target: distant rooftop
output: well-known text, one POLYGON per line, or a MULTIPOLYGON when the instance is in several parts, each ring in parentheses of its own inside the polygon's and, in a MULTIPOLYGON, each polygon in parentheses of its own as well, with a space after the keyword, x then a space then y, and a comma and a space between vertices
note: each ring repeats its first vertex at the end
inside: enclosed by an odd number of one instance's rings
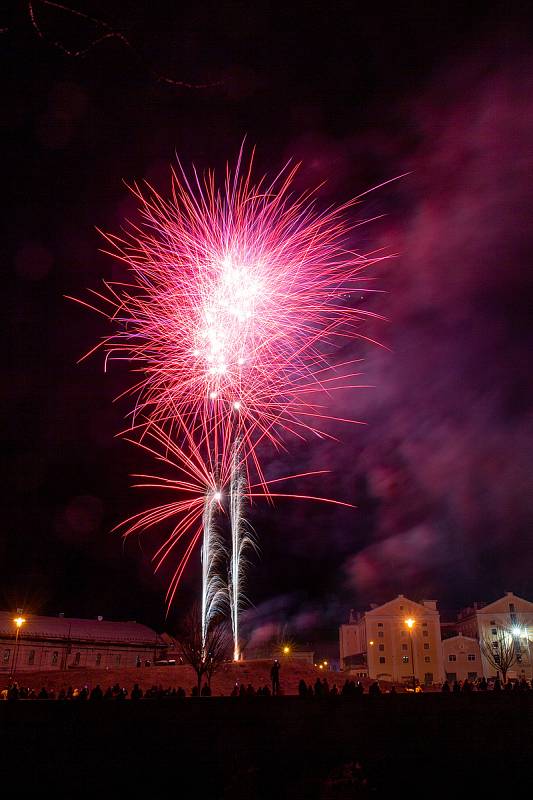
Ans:
MULTIPOLYGON (((25 622, 21 629, 21 635, 29 638, 52 639, 70 639, 78 641, 101 641, 143 644, 162 644, 162 640, 157 633, 147 626, 131 621, 124 622, 99 619, 90 619, 70 618, 62 616, 57 617, 33 615, 24 612, 25 622)), ((14 636, 16 628, 14 623, 15 613, 6 611, 0 611, 0 636, 14 636)))

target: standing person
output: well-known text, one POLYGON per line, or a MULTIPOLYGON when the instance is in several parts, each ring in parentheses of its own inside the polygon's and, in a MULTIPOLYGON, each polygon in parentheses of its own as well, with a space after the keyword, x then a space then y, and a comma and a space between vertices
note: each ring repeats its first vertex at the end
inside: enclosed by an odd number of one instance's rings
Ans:
POLYGON ((280 682, 279 675, 281 666, 279 660, 275 659, 271 669, 272 695, 279 695, 280 687, 280 682))

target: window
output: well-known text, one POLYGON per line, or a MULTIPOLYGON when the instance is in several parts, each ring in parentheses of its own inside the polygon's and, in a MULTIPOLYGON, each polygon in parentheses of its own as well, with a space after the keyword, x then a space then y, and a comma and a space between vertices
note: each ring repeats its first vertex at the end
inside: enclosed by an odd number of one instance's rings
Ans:
POLYGON ((403 637, 405 637, 407 634, 405 630, 401 630, 400 635, 403 637))
POLYGON ((383 623, 378 623, 378 625, 377 623, 378 627, 383 627, 383 623))
POLYGON ((403 611, 404 609, 403 605, 400 605, 399 608, 400 611, 403 611))
POLYGON ((96 665, 99 666, 101 665, 101 653, 98 653, 96 656, 96 665))
POLYGON ((81 656, 80 652, 77 652, 75 655, 74 663, 75 665, 79 665, 81 656))
POLYGON ((423 622, 422 625, 422 627, 427 627, 428 623, 427 622, 423 622))
POLYGON ((386 661, 385 657, 381 656, 379 659, 379 663, 382 664, 384 664, 386 661))
POLYGON ((509 603, 509 611, 512 613, 516 612, 515 611, 515 607, 514 603, 509 603))
POLYGON ((35 650, 30 650, 29 652, 28 659, 28 663, 29 665, 33 665, 35 662, 35 650))
POLYGON ((449 654, 448 658, 449 662, 455 662, 457 659, 456 655, 454 654, 449 654))
POLYGON ((58 651, 54 651, 52 657, 52 666, 56 666, 58 662, 58 659, 59 655, 58 651))
POLYGON ((490 623, 490 625, 495 625, 496 623, 496 621, 495 620, 491 620, 490 623))
POLYGON ((493 636, 496 636, 497 634, 497 630, 496 628, 492 628, 491 632, 493 636))
POLYGON ((116 665, 120 665, 121 661, 121 655, 116 655, 115 658, 115 663, 116 665))
POLYGON ((424 643, 424 649, 429 651, 430 647, 429 643, 424 643))
POLYGON ((446 675, 448 681, 452 681, 453 682, 457 680, 457 673, 449 672, 447 672, 446 675))
POLYGON ((409 663, 409 659, 408 656, 403 656, 402 659, 402 661, 404 664, 409 663))
POLYGON ((405 651, 409 648, 408 647, 407 644, 402 644, 401 647, 402 650, 405 651))
POLYGON ((380 652, 381 651, 384 651, 384 644, 379 644, 378 648, 380 652))
POLYGON ((3 657, 2 660, 4 664, 7 664, 9 662, 10 658, 10 651, 9 649, 5 649, 3 653, 3 657))
POLYGON ((382 631, 378 631, 378 637, 380 638, 384 638, 384 632, 382 631))
POLYGON ((467 656, 467 660, 470 661, 475 661, 476 659, 476 655, 472 653, 469 653, 467 656))
POLYGON ((424 659, 425 663, 429 663, 431 662, 431 658, 429 656, 425 656, 424 659))
POLYGON ((423 631, 423 636, 426 637, 428 637, 429 636, 429 632, 426 630, 423 631))
POLYGON ((431 672, 426 672, 425 674, 424 683, 427 685, 433 683, 433 673, 431 672))

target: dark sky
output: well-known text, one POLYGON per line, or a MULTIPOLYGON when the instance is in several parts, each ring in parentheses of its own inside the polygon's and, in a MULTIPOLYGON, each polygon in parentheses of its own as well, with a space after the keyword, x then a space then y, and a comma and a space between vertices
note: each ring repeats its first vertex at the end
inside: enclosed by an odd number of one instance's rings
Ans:
MULTIPOLYGON (((354 345, 372 389, 338 397, 332 412, 366 421, 366 426, 339 430, 340 443, 294 447, 291 458, 268 468, 279 473, 326 466, 332 475, 308 488, 358 505, 354 511, 282 502, 273 511, 260 506, 252 512, 262 551, 251 570, 249 623, 258 639, 274 621, 284 623, 296 639, 334 632, 349 610, 397 594, 436 598, 445 611, 510 590, 533 598, 531 351, 533 164, 533 64, 526 4, 398 3, 390 13, 381 4, 344 2, 318 4, 230 3, 87 2, 75 6, 119 32, 75 58, 60 50, 82 50, 110 30, 42 3, 33 4, 44 38, 32 27, 26 2, 7 3, 0 18, 2 109, 3 245, 3 451, 6 457, 0 549, 0 605, 47 613, 132 618, 159 626, 164 619, 164 575, 154 578, 150 561, 155 539, 123 541, 110 529, 147 500, 129 489, 129 474, 139 470, 139 453, 116 437, 129 406, 112 400, 131 383, 131 375, 117 366, 105 375, 100 359, 75 363, 106 331, 101 319, 64 300, 113 275, 113 262, 98 251, 101 241, 95 227, 115 232, 134 207, 123 182, 146 178, 164 188, 173 158, 220 169, 235 156, 244 134, 258 147, 257 171, 277 170, 290 155, 303 160, 301 185, 327 180, 323 202, 340 202, 384 180, 409 171, 409 176, 370 195, 358 214, 386 218, 358 230, 356 246, 363 251, 381 247, 398 256, 373 270, 378 293, 364 303, 389 319, 369 330, 391 349, 354 345), (206 89, 185 89, 156 77, 213 85, 206 89)), ((178 596, 176 614, 189 603, 198 586, 197 558, 178 596)))

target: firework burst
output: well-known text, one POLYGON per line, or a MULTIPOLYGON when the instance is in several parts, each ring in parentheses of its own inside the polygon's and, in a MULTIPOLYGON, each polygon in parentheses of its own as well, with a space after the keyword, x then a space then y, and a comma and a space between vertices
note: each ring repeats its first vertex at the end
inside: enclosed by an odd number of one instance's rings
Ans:
POLYGON ((136 441, 183 473, 176 482, 154 478, 152 485, 171 487, 183 495, 169 506, 157 507, 128 521, 130 533, 178 515, 180 519, 155 557, 159 566, 184 539, 188 539, 166 597, 170 604, 188 559, 202 535, 203 605, 204 628, 227 591, 236 647, 244 552, 250 543, 243 514, 244 498, 277 496, 264 476, 258 453, 260 443, 283 449, 290 436, 326 435, 328 397, 337 390, 359 387, 356 360, 339 361, 338 353, 344 344, 362 336, 360 327, 364 317, 375 316, 354 306, 351 295, 367 290, 362 270, 383 257, 379 253, 360 255, 348 245, 354 226, 346 213, 358 200, 320 210, 314 190, 297 194, 293 187, 298 166, 287 165, 273 180, 252 181, 253 156, 245 166, 242 149, 233 172, 228 167, 221 189, 210 171, 203 176, 172 170, 171 196, 166 200, 147 184, 132 189, 140 205, 140 222, 129 225, 121 236, 105 235, 111 254, 125 264, 128 278, 121 282, 106 282, 91 306, 111 320, 114 330, 93 349, 104 349, 106 366, 113 360, 126 360, 140 378, 126 393, 134 398, 130 426, 142 432, 136 441), (228 588, 224 589, 219 575, 225 551, 215 522, 225 487, 229 487, 232 540, 228 588))

